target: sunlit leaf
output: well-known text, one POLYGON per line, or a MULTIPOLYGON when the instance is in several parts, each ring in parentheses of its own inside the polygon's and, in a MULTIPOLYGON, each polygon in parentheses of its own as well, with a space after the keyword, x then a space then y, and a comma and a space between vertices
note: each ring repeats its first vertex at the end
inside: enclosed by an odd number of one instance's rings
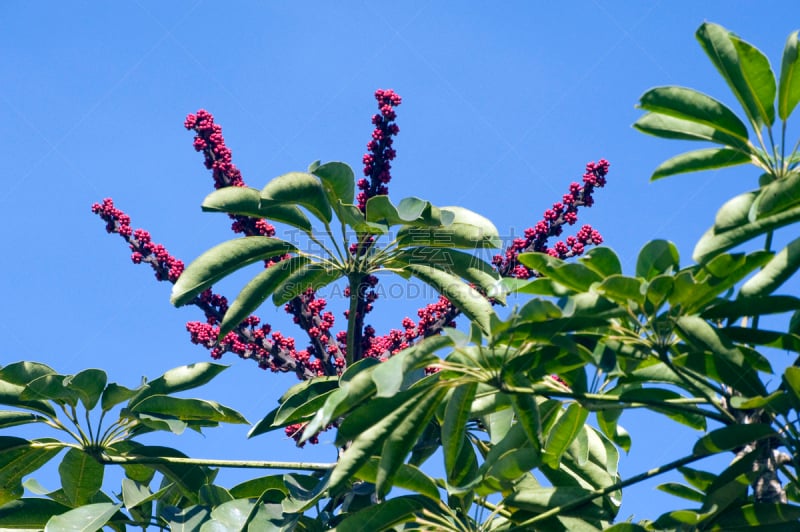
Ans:
POLYGON ((677 174, 722 168, 751 162, 751 156, 738 150, 726 148, 708 148, 688 152, 675 156, 661 163, 654 171, 651 177, 652 181, 677 174))
POLYGON ((661 274, 670 273, 677 271, 679 267, 679 254, 676 246, 672 242, 664 240, 652 240, 645 245, 639 253, 637 260, 636 271, 636 275, 649 280, 661 274))
POLYGON ((258 219, 267 219, 288 224, 308 232, 312 229, 311 223, 305 214, 300 209, 292 205, 261 203, 261 194, 259 190, 247 187, 230 186, 219 189, 208 195, 202 203, 202 209, 207 212, 222 212, 250 217, 258 219))
POLYGON ((101 529, 119 509, 123 505, 110 503, 96 503, 79 507, 59 515, 51 517, 44 528, 44 532, 94 532, 101 529))
POLYGON ((704 436, 698 440, 693 449, 693 453, 697 456, 702 456, 719 453, 725 451, 732 450, 743 445, 763 439, 778 436, 776 432, 768 425, 755 423, 744 425, 733 425, 717 429, 704 436))
POLYGON ((314 263, 310 263, 298 267, 292 271, 275 287, 272 295, 273 303, 277 306, 283 305, 299 295, 310 289, 316 290, 325 286, 341 278, 343 274, 337 269, 325 265, 314 263))
POLYGON ((644 133, 663 138, 685 140, 707 141, 726 146, 745 153, 750 153, 751 149, 748 143, 736 136, 731 135, 713 127, 695 122, 658 113, 650 112, 639 118, 632 126, 644 133))
POLYGON ((542 460, 552 468, 558 468, 561 457, 577 436, 578 431, 582 428, 585 421, 588 416, 588 411, 578 404, 574 403, 569 405, 562 415, 558 419, 548 435, 543 452, 542 460))
POLYGON ((315 168, 311 173, 319 177, 327 195, 330 205, 336 208, 340 201, 345 204, 352 204, 354 200, 354 188, 355 177, 352 169, 346 164, 342 162, 328 162, 315 168))
POLYGON ((173 286, 171 300, 173 305, 180 306, 189 302, 197 295, 221 279, 238 270, 257 261, 270 259, 296 250, 295 246, 282 240, 264 236, 253 236, 234 239, 218 245, 205 252, 192 262, 184 271, 173 286))
POLYGON ((129 401, 129 408, 135 407, 138 402, 151 395, 166 395, 195 388, 204 385, 229 366, 205 362, 200 362, 177 367, 167 371, 161 376, 151 381, 129 401))
POLYGON ((319 178, 311 174, 300 172, 291 172, 272 179, 261 191, 262 205, 280 204, 287 205, 297 204, 304 207, 322 221, 329 223, 332 218, 331 206, 324 188, 319 178))
POLYGON ((798 30, 789 35, 783 52, 778 94, 778 114, 781 119, 785 121, 793 111, 800 99, 800 44, 798 40, 798 30))

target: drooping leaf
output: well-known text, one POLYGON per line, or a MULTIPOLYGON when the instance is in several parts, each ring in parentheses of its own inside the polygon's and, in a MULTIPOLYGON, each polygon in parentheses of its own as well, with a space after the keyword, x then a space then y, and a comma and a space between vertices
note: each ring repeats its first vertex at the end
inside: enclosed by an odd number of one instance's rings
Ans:
MULTIPOLYGON (((714 320, 725 319, 733 320, 745 316, 753 316, 787 312, 800 309, 800 299, 792 296, 760 296, 756 297, 740 297, 735 300, 726 300, 707 308, 701 314, 701 318, 714 320)), ((741 296, 745 295, 740 293, 741 296)))
POLYGON ((253 312, 291 275, 306 266, 310 260, 304 257, 292 257, 270 266, 256 276, 242 289, 226 312, 220 325, 220 339, 236 327, 253 312))
POLYGON ((419 264, 410 264, 406 267, 411 273, 434 288, 447 298, 473 322, 477 324, 485 333, 491 330, 492 318, 495 314, 489 301, 477 291, 465 283, 458 277, 430 266, 419 264))
POLYGON ((651 177, 651 181, 678 174, 692 172, 715 169, 743 164, 750 162, 752 157, 738 150, 727 148, 709 148, 690 151, 673 157, 661 163, 654 171, 651 177))
POLYGON ((205 362, 199 362, 174 368, 166 372, 161 376, 149 382, 146 387, 136 394, 129 402, 129 408, 134 408, 139 401, 152 395, 166 395, 195 388, 204 385, 229 366, 205 362))
POLYGON ((470 210, 460 207, 441 207, 442 213, 449 213, 448 218, 452 217, 452 223, 438 227, 403 226, 398 232, 397 239, 401 247, 422 246, 444 247, 468 249, 493 248, 499 248, 502 244, 497 228, 486 218, 470 210))
POLYGON ((462 446, 466 444, 464 436, 466 423, 469 417, 470 409, 477 390, 478 383, 474 382, 453 388, 450 398, 446 403, 442 425, 441 435, 446 474, 449 479, 455 476, 458 459, 462 446))
POLYGON ((758 114, 762 123, 769 127, 774 123, 774 104, 776 93, 776 83, 774 74, 771 69, 769 61, 763 53, 751 44, 731 34, 731 40, 737 53, 742 76, 758 110, 758 114))
POLYGON ((105 467, 87 453, 81 450, 72 448, 65 455, 58 468, 62 486, 65 494, 74 507, 81 506, 89 503, 102 486, 105 467))
POLYGON ((746 142, 748 138, 747 128, 736 115, 733 111, 716 99, 692 89, 678 86, 670 86, 666 87, 657 87, 649 90, 641 96, 638 106, 645 110, 699 123, 721 131, 728 135, 736 137, 742 142, 746 142))
POLYGON ((101 529, 112 517, 121 508, 122 504, 104 503, 95 503, 76 508, 62 514, 51 517, 44 528, 44 532, 94 532, 101 529))
POLYGON ((558 418, 555 424, 548 434, 542 456, 542 460, 552 468, 558 468, 561 457, 577 436, 578 431, 582 428, 585 421, 588 416, 588 411, 578 404, 574 403, 569 405, 562 415, 558 418))
POLYGON ((614 251, 610 247, 599 246, 591 249, 584 255, 577 260, 581 263, 597 273, 603 277, 622 273, 622 268, 620 260, 614 251))
POLYGON ((169 506, 165 507, 161 515, 170 527, 170 532, 195 532, 199 530, 203 523, 209 519, 210 512, 208 508, 198 505, 193 505, 188 507, 182 508, 175 506, 169 506))
POLYGON ((25 424, 44 421, 45 418, 39 415, 27 412, 13 411, 0 411, 0 429, 25 424))
POLYGON ((326 223, 330 222, 332 218, 331 206, 324 188, 319 178, 311 174, 300 172, 291 172, 272 179, 261 191, 261 204, 267 206, 274 204, 291 205, 296 204, 304 207, 322 221, 326 223))
POLYGON ((219 189, 208 195, 202 203, 202 210, 208 212, 222 212, 260 219, 267 219, 284 223, 308 232, 312 229, 311 223, 305 214, 298 207, 291 205, 261 203, 261 194, 259 190, 247 187, 239 187, 232 186, 219 189))
MULTIPOLYGON (((757 54, 753 53, 743 57, 738 50, 734 42, 737 38, 724 28, 716 24, 706 22, 702 24, 696 33, 696 37, 712 62, 726 81, 753 124, 770 126, 774 120, 774 110, 771 99, 762 102, 761 98, 767 98, 767 89, 761 90, 753 85, 756 81, 765 77, 764 69, 772 75, 767 60, 756 56, 763 54, 754 49, 757 54)), ((774 75, 772 85, 772 93, 774 99, 774 75)))
POLYGON ((704 493, 703 493, 683 484, 672 482, 667 482, 656 487, 660 490, 675 496, 697 502, 703 502, 704 498, 704 493))
POLYGON ((50 400, 62 404, 67 404, 71 406, 76 406, 79 400, 79 396, 76 391, 71 389, 63 384, 67 376, 56 374, 46 374, 33 380, 26 385, 19 398, 25 401, 35 401, 50 400))
POLYGON ((748 214, 749 221, 759 220, 772 215, 781 213, 796 206, 800 203, 800 173, 796 172, 792 172, 787 176, 772 182, 762 187, 759 194, 754 201, 748 214))
POLYGON ((99 400, 107 382, 107 376, 105 372, 99 369, 86 369, 74 375, 65 378, 63 384, 70 389, 75 391, 86 409, 89 410, 93 409, 99 400))
POLYGON ((4 366, 0 370, 0 380, 20 386, 24 386, 35 379, 48 374, 54 374, 57 372, 45 364, 31 361, 21 361, 4 366))
POLYGON ((407 495, 388 500, 376 505, 372 505, 355 513, 350 514, 337 525, 336 530, 342 532, 362 532, 366 530, 393 530, 397 526, 414 520, 416 515, 425 510, 433 512, 440 512, 438 506, 425 497, 413 495, 407 495))
POLYGON ((346 164, 342 162, 328 162, 315 168, 311 173, 319 177, 325 190, 329 202, 335 209, 340 201, 345 204, 352 204, 354 200, 354 188, 355 177, 352 169, 346 164))
POLYGON ((715 520, 715 525, 721 530, 753 530, 762 527, 766 530, 790 530, 796 527, 800 519, 800 506, 781 503, 750 503, 739 507, 735 506, 731 508, 715 520), (782 528, 778 525, 788 525, 788 528, 782 528))
POLYGON ((141 388, 131 389, 115 383, 109 383, 103 391, 100 401, 102 410, 106 412, 118 404, 128 400, 134 396, 142 390, 141 388))
MULTIPOLYGON (((425 496, 434 501, 438 501, 440 497, 439 491, 434 480, 415 466, 407 464, 401 464, 397 470, 396 475, 393 480, 393 485, 399 488, 413 491, 425 496)), ((360 469, 355 473, 355 477, 364 481, 372 483, 376 483, 379 469, 379 460, 375 458, 369 461, 360 469)))
POLYGON ((218 245, 203 253, 186 268, 173 286, 171 297, 172 304, 176 306, 184 305, 216 282, 237 270, 260 260, 265 260, 277 256, 281 256, 291 251, 296 251, 295 246, 283 240, 264 236, 252 236, 230 240, 218 245))
POLYGON ((0 436, 0 505, 21 497, 23 493, 22 480, 24 476, 37 470, 44 465, 62 450, 64 446, 55 440, 49 439, 34 440, 30 441, 21 438, 6 436, 0 436))
POLYGON ((239 413, 212 401, 197 399, 178 398, 165 395, 150 395, 128 410, 133 413, 140 414, 152 414, 172 417, 184 421, 192 421, 197 420, 244 424, 248 424, 247 420, 239 413))
POLYGON ((718 234, 731 230, 750 223, 749 214, 754 202, 760 193, 760 190, 754 190, 735 196, 722 205, 716 214, 713 227, 713 231, 718 234))
POLYGON ((800 100, 800 44, 798 40, 798 31, 794 31, 788 38, 784 48, 782 59, 778 95, 778 116, 785 122, 800 100))
POLYGON ((309 289, 317 290, 341 278, 343 274, 337 269, 324 265, 316 263, 310 263, 299 267, 293 271, 275 287, 272 295, 273 303, 277 306, 281 306, 309 289))

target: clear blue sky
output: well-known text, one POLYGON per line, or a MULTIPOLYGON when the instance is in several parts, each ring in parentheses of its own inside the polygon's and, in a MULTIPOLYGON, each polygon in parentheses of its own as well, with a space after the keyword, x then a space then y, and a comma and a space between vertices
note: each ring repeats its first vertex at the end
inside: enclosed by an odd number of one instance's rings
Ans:
MULTIPOLYGON (((371 130, 375 88, 392 88, 402 95, 392 197, 421 196, 437 204, 460 204, 489 216, 502 232, 520 234, 581 175, 585 162, 605 158, 612 162, 608 186, 596 195, 597 204, 580 219, 597 227, 631 272, 638 249, 650 238, 667 237, 677 242, 685 262, 722 200, 756 185, 754 170, 723 170, 647 183, 657 164, 687 146, 644 136, 629 127, 640 114, 633 106, 646 88, 669 84, 692 86, 735 105, 692 35, 703 20, 718 22, 764 50, 777 68, 787 34, 800 27, 800 5, 795 2, 692 1, 650 2, 351 2, 4 2, 0 5, 0 159, 6 161, 0 200, 0 239, 4 245, 0 364, 26 359, 42 361, 67 374, 88 367, 106 368, 111 379, 129 385, 178 365, 208 359, 207 351, 190 344, 183 323, 200 317, 196 310, 171 308, 168 284, 155 282, 148 268, 132 265, 123 240, 105 233, 102 222, 89 211, 92 203, 109 196, 170 251, 187 262, 212 245, 231 237, 226 218, 200 212, 199 205, 212 183, 182 124, 185 115, 202 107, 214 113, 247 183, 260 189, 272 176, 305 168, 311 160, 343 160, 358 168, 371 130)), ((244 427, 159 440, 199 457, 332 460, 336 452, 329 443, 299 452, 279 433, 246 441, 244 427)), ((249 363, 228 356, 231 367, 201 394, 240 409, 252 422, 260 419, 294 378, 264 373, 249 363)), ((623 472, 631 475, 689 451, 697 434, 632 414, 622 421, 633 435, 634 449, 623 461, 623 472)), ((655 482, 631 489, 620 516, 653 517, 682 503, 654 490, 655 482)), ((379 301, 373 320, 379 331, 414 313, 423 301, 379 301)), ((283 312, 264 308, 259 315, 290 334, 293 328, 283 312)), ((219 478, 229 486, 248 475, 226 473, 219 478)), ((55 488, 56 478, 41 477, 43 483, 55 488)))

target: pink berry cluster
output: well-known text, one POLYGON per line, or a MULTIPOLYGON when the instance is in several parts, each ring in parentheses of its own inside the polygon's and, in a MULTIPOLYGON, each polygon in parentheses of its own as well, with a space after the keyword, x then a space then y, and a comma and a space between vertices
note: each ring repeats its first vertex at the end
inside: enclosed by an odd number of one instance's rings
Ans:
POLYGON ((593 194, 596 188, 604 188, 610 164, 604 159, 600 159, 597 163, 589 162, 583 176, 583 185, 575 182, 571 183, 568 193, 563 195, 562 201, 554 203, 551 209, 545 211, 542 219, 535 226, 525 230, 524 237, 515 239, 503 255, 496 255, 492 262, 501 275, 526 279, 537 274, 516 260, 520 252, 543 252, 562 259, 581 255, 587 245, 600 245, 603 241, 601 234, 589 225, 583 225, 577 233, 557 242, 549 249, 547 243, 550 238, 562 235, 564 225, 574 225, 578 219, 578 211, 580 207, 591 207, 594 203, 593 194))
POLYGON ((329 425, 316 434, 314 435, 304 442, 300 443, 300 441, 303 436, 304 430, 308 423, 298 423, 296 424, 291 424, 285 427, 284 430, 286 436, 295 440, 297 446, 301 448, 305 446, 306 443, 317 444, 319 443, 318 435, 339 425, 336 422, 329 425))
POLYGON ((130 217, 121 210, 116 208, 111 198, 106 198, 100 203, 93 203, 92 212, 100 216, 106 223, 106 230, 110 233, 118 233, 127 241, 132 252, 131 257, 132 262, 136 264, 145 263, 150 264, 154 271, 157 280, 175 282, 184 270, 184 263, 171 255, 163 245, 152 242, 152 238, 149 232, 143 229, 132 230, 130 217))
POLYGON ((376 126, 372 133, 372 137, 367 145, 368 153, 363 156, 363 173, 365 177, 357 181, 357 186, 360 191, 357 196, 358 207, 364 212, 368 199, 377 195, 384 195, 388 193, 387 185, 391 179, 391 161, 396 157, 396 151, 392 148, 393 142, 393 137, 399 133, 399 128, 395 122, 396 116, 395 107, 399 106, 402 101, 401 97, 392 90, 377 89, 375 93, 375 97, 380 112, 373 115, 372 123, 376 126))

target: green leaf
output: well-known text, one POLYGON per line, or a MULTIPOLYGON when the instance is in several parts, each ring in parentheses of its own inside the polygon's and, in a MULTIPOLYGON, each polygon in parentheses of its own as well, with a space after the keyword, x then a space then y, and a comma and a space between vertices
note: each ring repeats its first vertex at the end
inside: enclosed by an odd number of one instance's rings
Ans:
POLYGON ((749 214, 756 199, 762 191, 760 189, 747 192, 736 196, 727 201, 718 211, 716 215, 713 230, 716 233, 722 233, 750 223, 749 214))
POLYGON ((628 277, 621 275, 612 275, 603 280, 597 288, 598 293, 604 296, 608 299, 624 305, 634 302, 643 305, 645 300, 645 285, 642 279, 628 277))
POLYGON ((572 402, 557 420, 555 424, 548 434, 542 457, 543 462, 553 468, 558 468, 562 456, 575 439, 578 433, 582 428, 588 416, 589 412, 578 404, 572 402))
POLYGON ((201 487, 198 494, 200 503, 213 508, 229 501, 234 500, 234 498, 229 491, 219 486, 209 484, 201 487))
POLYGON ((267 490, 276 490, 289 493, 284 483, 283 475, 270 475, 248 480, 237 485, 230 489, 230 493, 233 497, 238 499, 245 498, 255 498, 267 490))
POLYGON ((474 323, 478 325, 487 334, 491 327, 492 317, 496 316, 489 301, 474 289, 463 282, 460 278, 430 266, 419 264, 408 264, 407 269, 414 275, 446 297, 474 323))
POLYGON ((267 219, 284 223, 300 229, 306 232, 310 232, 312 228, 311 223, 305 214, 298 208, 292 205, 270 204, 261 204, 261 194, 259 190, 247 187, 230 186, 219 189, 208 195, 202 203, 202 210, 208 212, 222 212, 260 219, 267 219))
POLYGON ((273 302, 276 306, 281 306, 310 289, 316 290, 342 278, 343 272, 328 266, 316 263, 310 263, 295 269, 281 282, 275 288, 272 296, 273 302))
POLYGON ((753 316, 787 312, 800 309, 800 299, 792 296, 759 296, 757 297, 740 297, 734 300, 724 300, 703 310, 701 317, 711 320, 727 319, 732 320, 745 316, 753 316))
POLYGON ((464 438, 466 424, 469 418, 470 410, 477 390, 478 382, 472 382, 454 388, 450 397, 446 402, 441 432, 442 448, 444 456, 445 469, 448 480, 456 476, 457 472, 458 459, 462 446, 470 444, 464 438))
POLYGON ((362 532, 366 530, 394 530, 397 525, 413 521, 425 510, 437 514, 441 513, 441 509, 427 498, 420 496, 402 496, 388 500, 376 505, 372 505, 355 513, 347 515, 336 527, 337 532, 362 532))
MULTIPOLYGON (((703 23, 697 31, 696 36, 701 45, 712 62, 726 81, 734 94, 741 104, 752 123, 760 125, 771 125, 774 119, 774 111, 771 106, 773 101, 763 102, 758 97, 764 97, 764 91, 760 91, 751 85, 756 80, 764 77, 764 64, 754 55, 749 55, 745 58, 738 52, 734 42, 735 37, 727 30, 721 26, 710 23, 703 23), (769 109, 773 111, 772 116, 765 107, 766 103, 770 105, 769 109), (746 69, 747 75, 743 74, 746 69)), ((767 61, 765 69, 772 75, 767 61)), ((774 77, 772 82, 774 98, 774 77)))
POLYGON ((748 220, 752 221, 783 212, 799 204, 800 202, 800 173, 793 172, 786 177, 774 181, 762 187, 759 194, 754 201, 748 214, 748 220))
MULTIPOLYGON (((440 501, 440 495, 435 481, 413 465, 401 464, 397 471, 393 481, 393 485, 399 488, 413 491, 425 496, 434 501, 440 501)), ((355 477, 361 480, 375 484, 379 473, 379 459, 373 458, 354 474, 355 477)))
POLYGON ((640 97, 639 107, 648 111, 698 123, 721 131, 738 139, 743 142, 747 142, 748 136, 747 128, 732 110, 714 98, 689 88, 674 86, 652 88, 640 97))
POLYGON ((622 274, 622 268, 620 260, 614 251, 608 247, 601 246, 592 248, 583 256, 578 259, 580 263, 599 274, 602 277, 618 274, 622 274))
POLYGON ((679 269, 679 254, 677 248, 672 242, 664 240, 652 240, 645 245, 641 250, 637 258, 636 273, 637 277, 642 277, 648 280, 652 279, 658 275, 675 272, 679 269))
POLYGON ((319 177, 327 195, 329 203, 335 208, 340 202, 346 204, 352 204, 355 196, 354 189, 355 176, 352 169, 346 164, 342 162, 328 162, 315 168, 311 173, 319 177))
POLYGON ((778 437, 778 434, 768 425, 755 423, 746 425, 733 425, 721 428, 713 431, 698 440, 693 449, 694 456, 705 456, 731 450, 749 443, 772 437, 778 437))
POLYGON ((530 253, 523 253, 518 256, 518 260, 523 264, 536 271, 543 274, 566 287, 578 291, 588 291, 592 284, 603 281, 603 277, 592 269, 582 264, 574 263, 568 263, 544 253, 534 252, 530 253))
POLYGON ((93 409, 99 400, 107 382, 107 376, 105 372, 99 369, 86 369, 72 376, 65 377, 63 385, 76 392, 87 411, 93 409))
POLYGON ((71 406, 76 406, 79 400, 78 393, 64 385, 66 377, 62 375, 54 374, 46 374, 31 381, 25 388, 19 396, 19 398, 26 401, 39 400, 50 400, 62 404, 67 404, 71 406))
POLYGON ((697 502, 703 502, 705 494, 690 487, 678 483, 668 482, 669 483, 662 484, 656 487, 660 490, 675 496, 697 502))
POLYGON ((12 411, 0 411, 0 429, 35 422, 42 422, 45 418, 39 415, 26 412, 12 411))
POLYGON ((121 504, 105 503, 96 503, 80 507, 50 518, 44 529, 45 532, 94 532, 101 529, 121 507, 121 504))
POLYGON ((219 339, 223 337, 237 326, 263 303, 276 289, 284 283, 289 276, 304 268, 310 261, 304 257, 292 257, 288 259, 280 261, 266 268, 249 282, 240 292, 227 310, 220 326, 219 339))
POLYGON ((0 436, 0 504, 4 504, 12 500, 20 498, 24 494, 21 481, 24 476, 37 470, 45 464, 62 450, 63 444, 51 439, 46 439, 29 441, 21 438, 5 436, 0 436))
POLYGON ((56 374, 55 370, 44 364, 30 361, 22 361, 7 365, 0 370, 0 380, 20 386, 24 386, 39 377, 49 374, 56 374))
POLYGON ((168 416, 184 421, 198 420, 242 424, 250 424, 240 413, 209 400, 179 398, 162 395, 152 395, 137 403, 135 407, 129 409, 132 413, 168 416))
POLYGON ((221 279, 242 268, 257 261, 284 255, 291 251, 296 251, 296 247, 282 240, 263 236, 253 236, 249 237, 233 239, 218 245, 205 252, 192 262, 180 276, 173 286, 171 300, 173 305, 180 306, 190 302, 195 296, 208 288, 221 279))
POLYGON ((751 156, 738 150, 726 148, 708 148, 688 152, 675 156, 661 163, 654 171, 651 177, 651 181, 678 174, 721 168, 747 163, 751 161, 751 156))
POLYGON ((134 408, 138 402, 151 395, 166 395, 195 388, 205 384, 229 366, 205 362, 200 362, 174 368, 166 372, 161 376, 151 381, 129 401, 129 408, 134 408))
POLYGON ((28 530, 43 530, 47 522, 52 516, 61 514, 68 511, 70 508, 55 501, 41 498, 22 498, 7 503, 0 506, 0 529, 5 530, 13 530, 17 529, 28 530))
POLYGON ((800 53, 798 50, 800 46, 798 39, 798 31, 794 31, 787 39, 783 53, 778 94, 778 116, 785 122, 800 100, 800 53))
POLYGON ((331 206, 324 188, 319 178, 311 174, 300 172, 291 172, 272 179, 261 191, 261 204, 267 206, 275 204, 299 204, 307 209, 323 222, 328 223, 332 220, 331 206))
POLYGON ((197 532, 204 522, 208 521, 210 512, 208 508, 201 506, 195 505, 184 508, 180 508, 175 506, 167 506, 160 515, 168 523, 171 532, 197 532))
POLYGON ((191 503, 197 503, 197 494, 201 486, 212 482, 216 473, 205 467, 180 463, 170 462, 162 458, 188 458, 184 453, 168 447, 140 445, 118 456, 127 457, 139 457, 151 459, 153 463, 148 465, 163 474, 169 481, 174 482, 179 490, 191 503))
POLYGON ((644 133, 663 138, 685 140, 706 141, 720 144, 745 153, 752 153, 752 147, 737 136, 730 135, 718 129, 703 124, 658 113, 650 112, 641 117, 633 124, 634 128, 644 133))
MULTIPOLYGON (((323 405, 327 398, 337 389, 333 388, 318 395, 313 395, 308 398, 294 397, 289 401, 281 405, 276 414, 272 423, 272 427, 281 426, 299 421, 315 414, 323 405)), ((252 435, 256 434, 256 430, 252 430, 252 435)))
POLYGON ((769 61, 763 53, 752 45, 735 36, 731 35, 731 40, 738 55, 740 69, 748 90, 752 96, 752 101, 755 103, 760 121, 768 127, 773 125, 775 117, 774 104, 776 93, 776 83, 774 74, 771 69, 769 61))
POLYGON ((640 401, 648 401, 648 403, 643 403, 650 409, 664 414, 676 421, 697 430, 706 430, 706 420, 704 416, 700 414, 691 413, 671 408, 668 405, 668 400, 673 399, 679 399, 684 398, 679 393, 666 389, 647 387, 649 388, 636 388, 623 392, 620 396, 621 401, 636 403, 640 401), (662 407, 651 404, 652 401, 662 402, 666 406, 662 407))
POLYGON ((400 247, 423 246, 444 247, 474 249, 485 248, 499 248, 502 244, 497 228, 486 218, 470 210, 460 207, 441 207, 442 213, 448 212, 453 216, 452 223, 438 227, 426 227, 404 226, 398 232, 397 237, 400 247))
MULTIPOLYGON (((515 490, 503 499, 504 505, 519 508, 529 512, 542 513, 553 508, 563 506, 591 493, 589 489, 569 486, 560 486, 558 487, 549 487, 527 488, 523 490, 515 490)), ((558 515, 575 515, 587 518, 606 518, 610 517, 591 500, 581 506, 567 510, 562 509, 558 515)))
POLYGON ((109 383, 103 392, 101 398, 101 408, 104 412, 109 410, 118 404, 128 400, 134 396, 142 390, 142 388, 130 389, 115 383, 109 383))
POLYGON ((394 257, 407 263, 411 263, 428 265, 460 277, 482 289, 488 293, 499 281, 500 277, 489 264, 474 255, 450 249, 424 246, 403 250, 397 253, 394 257))
POLYGON ((23 386, 0 380, 0 404, 37 411, 53 417, 57 414, 54 409, 48 402, 40 400, 35 400, 27 401, 20 398, 25 389, 23 386))
POLYGON ((94 495, 99 491, 102 486, 104 466, 84 451, 72 448, 65 455, 58 468, 62 486, 65 494, 73 506, 81 506, 89 503, 94 495))
POLYGON ((752 503, 731 508, 715 520, 714 524, 720 530, 753 530, 759 527, 771 527, 770 530, 775 530, 776 525, 788 524, 789 529, 778 528, 778 530, 790 530, 795 528, 800 520, 800 506, 778 503, 752 503))

